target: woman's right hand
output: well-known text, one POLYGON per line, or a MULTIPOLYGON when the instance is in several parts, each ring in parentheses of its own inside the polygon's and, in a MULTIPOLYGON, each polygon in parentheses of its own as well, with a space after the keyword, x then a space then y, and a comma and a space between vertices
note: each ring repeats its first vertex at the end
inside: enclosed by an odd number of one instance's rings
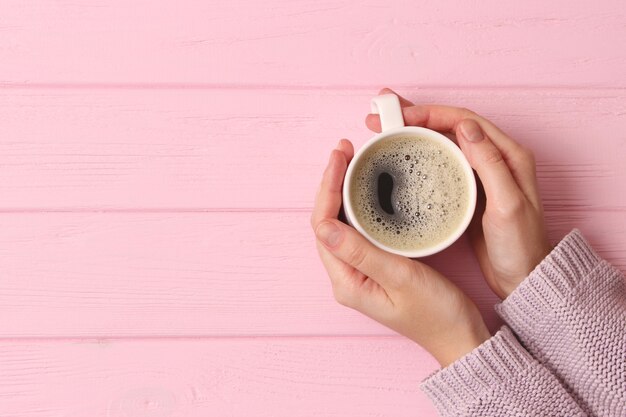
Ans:
MULTIPOLYGON (((455 134, 459 145, 472 167, 477 173, 484 188, 486 203, 481 222, 479 210, 469 231, 473 246, 485 277, 492 290, 501 298, 508 296, 552 250, 545 229, 542 203, 538 192, 534 156, 530 151, 517 143, 488 120, 467 109, 435 105, 416 105, 399 96, 403 111, 404 120, 407 125, 420 126, 442 132, 455 134)), ((376 132, 381 132, 379 115, 369 114, 366 120, 367 127, 376 132)), ((380 94, 396 93, 388 89, 383 89, 380 94)))
POLYGON ((315 232, 319 255, 330 277, 336 299, 340 303, 355 309, 416 342, 430 352, 444 367, 470 352, 490 337, 489 332, 475 304, 457 287, 437 271, 419 262, 384 251, 371 243, 355 229, 338 220, 342 199, 342 185, 348 164, 355 153, 352 144, 344 138, 332 153, 320 185, 311 219, 311 225, 315 232))

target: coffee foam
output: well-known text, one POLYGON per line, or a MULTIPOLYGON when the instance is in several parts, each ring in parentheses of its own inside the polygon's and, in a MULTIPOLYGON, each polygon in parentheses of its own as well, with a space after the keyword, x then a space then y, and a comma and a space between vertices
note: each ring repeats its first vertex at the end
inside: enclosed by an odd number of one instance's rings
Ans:
POLYGON ((350 197, 355 215, 361 225, 373 238, 387 246, 401 250, 415 250, 433 246, 447 239, 459 226, 468 208, 469 201, 468 178, 457 158, 447 147, 431 139, 415 136, 398 136, 391 138, 386 138, 371 146, 359 160, 353 171, 350 187, 350 197), (393 189, 391 193, 391 203, 393 214, 386 212, 380 204, 378 185, 380 176, 385 173, 390 175, 393 180, 393 189))

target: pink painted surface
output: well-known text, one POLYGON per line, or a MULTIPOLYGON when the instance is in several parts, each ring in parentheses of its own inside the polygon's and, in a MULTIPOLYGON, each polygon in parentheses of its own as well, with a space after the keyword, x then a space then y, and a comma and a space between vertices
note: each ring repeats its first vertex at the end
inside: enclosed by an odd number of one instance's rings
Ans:
POLYGON ((117 417, 205 416, 317 417, 321 415, 387 416, 406 417, 434 415, 433 408, 417 387, 436 365, 419 347, 403 338, 275 338, 248 339, 184 339, 23 341, 0 342, 0 360, 2 364, 2 406, 12 412, 6 415, 117 417))
MULTIPOLYGON (((311 241, 308 212, 118 213, 63 213, 4 214, 0 216, 0 269, 2 276, 0 287, 0 333, 6 337, 211 336, 304 335, 392 335, 391 331, 353 311, 337 305, 331 297, 331 289, 311 241)), ((552 238, 556 240, 574 227, 580 227, 605 258, 626 269, 626 226, 622 212, 588 211, 548 211, 552 238)), ((445 253, 431 257, 428 262, 459 284, 476 301, 492 324, 496 324, 492 307, 496 299, 485 286, 466 242, 461 240, 445 253)))
MULTIPOLYGON (((311 208, 315 191, 329 154, 341 136, 351 138, 358 147, 371 136, 363 122, 374 90, 258 89, 81 89, 0 89, 0 118, 8 131, 0 146, 3 163, 0 167, 0 210, 64 209, 171 210, 311 208)), ((589 207, 611 209, 626 207, 622 194, 611 192, 614 180, 626 183, 626 164, 622 163, 626 147, 622 131, 626 112, 626 90, 472 89, 407 89, 404 93, 420 101, 453 104, 469 107, 488 116, 526 145, 536 150, 546 207, 555 209, 589 207)))
POLYGON ((0 51, 0 82, 21 84, 94 84, 151 85, 169 83, 245 86, 358 86, 367 85, 377 89, 381 83, 410 85, 553 86, 626 86, 626 50, 615 43, 626 37, 626 9, 622 0, 524 1, 483 0, 479 3, 451 0, 397 1, 365 0, 271 0, 260 2, 249 0, 214 1, 184 0, 173 2, 148 0, 66 1, 3 0, 0 21, 4 44, 0 51))
MULTIPOLYGON (((176 417, 181 416, 436 416, 435 411, 417 388, 420 380, 436 369, 434 361, 418 347, 356 313, 334 304, 324 271, 317 260, 308 223, 313 196, 329 150, 343 136, 360 145, 370 136, 362 123, 372 94, 388 84, 416 101, 464 105, 485 114, 535 152, 551 235, 555 241, 573 227, 580 227, 603 256, 626 270, 626 158, 626 51, 615 44, 626 37, 626 8, 623 1, 485 2, 425 1, 277 1, 32 1, 0 1, 0 342, 0 416, 176 417)), ((463 240, 445 253, 428 260, 473 296, 493 328, 498 325, 491 308, 496 299, 486 288, 463 240)))

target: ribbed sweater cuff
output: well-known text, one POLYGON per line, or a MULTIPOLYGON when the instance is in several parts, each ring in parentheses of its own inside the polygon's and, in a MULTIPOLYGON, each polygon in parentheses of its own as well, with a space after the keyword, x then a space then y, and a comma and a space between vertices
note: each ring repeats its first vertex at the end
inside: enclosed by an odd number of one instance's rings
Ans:
POLYGON ((447 367, 436 372, 422 382, 421 389, 427 394, 443 416, 459 414, 459 410, 465 409, 491 393, 495 389, 504 385, 509 381, 521 375, 534 361, 530 355, 519 343, 509 328, 504 325, 495 335, 476 348, 471 352, 447 367))
POLYGON ((504 301, 495 307, 497 312, 510 327, 524 340, 531 334, 535 334, 539 326, 547 319, 553 316, 558 307, 562 305, 583 278, 587 277, 592 270, 602 261, 582 236, 579 230, 575 229, 564 238, 557 246, 535 269, 504 301))

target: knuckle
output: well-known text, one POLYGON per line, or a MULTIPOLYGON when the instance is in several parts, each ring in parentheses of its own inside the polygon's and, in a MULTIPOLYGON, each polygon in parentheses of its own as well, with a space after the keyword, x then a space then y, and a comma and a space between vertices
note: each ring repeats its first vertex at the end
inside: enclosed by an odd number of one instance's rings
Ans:
POLYGON ((536 158, 534 153, 531 149, 527 148, 524 148, 523 152, 524 152, 525 159, 530 163, 535 164, 536 158))
POLYGON ((352 245, 348 250, 348 254, 347 259, 349 264, 358 269, 363 266, 366 261, 367 254, 363 246, 359 245, 352 245))
POLYGON ((520 147, 519 153, 520 157, 521 160, 528 164, 530 164, 534 165, 535 163, 535 157, 534 153, 531 149, 524 147, 520 147))
POLYGON ((470 117, 478 115, 474 111, 470 109, 465 107, 461 107, 460 110, 461 114, 462 114, 466 117, 470 117))
POLYGON ((310 224, 313 231, 315 233, 317 228, 324 220, 328 220, 329 219, 325 216, 319 214, 313 213, 311 216, 310 220, 310 224))
POLYGON ((427 267, 423 263, 419 262, 411 262, 411 279, 409 281, 420 286, 422 286, 425 280, 428 275, 427 267))
POLYGON ((333 295, 337 303, 342 304, 340 305, 348 306, 350 302, 349 298, 347 295, 346 291, 339 286, 337 285, 333 285, 333 295))
POLYGON ((497 164, 503 161, 503 157, 499 150, 494 147, 493 148, 485 152, 482 156, 482 162, 486 164, 497 164))
POLYGON ((497 206, 497 212, 499 217, 505 219, 512 219, 517 218, 525 211, 526 207, 526 203, 525 199, 521 196, 516 196, 508 199, 497 206))
POLYGON ((344 306, 352 308, 355 306, 355 291, 348 285, 344 283, 332 283, 333 296, 337 303, 344 306))
POLYGON ((419 276, 420 272, 416 268, 417 263, 412 261, 405 262, 397 262, 395 269, 395 273, 389 283, 398 289, 404 288, 411 280, 411 278, 415 276, 419 276))
POLYGON ((397 292, 404 293, 411 290, 415 285, 420 283, 423 276, 424 272, 419 263, 405 258, 394 261, 394 271, 392 275, 386 277, 385 288, 397 292))
POLYGON ((529 173, 532 175, 536 175, 536 160, 533 151, 529 149, 524 147, 520 147, 516 154, 515 160, 515 164, 514 168, 520 170, 520 172, 529 173))
POLYGON ((526 155, 525 157, 526 163, 530 171, 534 173, 536 170, 536 157, 533 151, 529 149, 526 150, 526 155))

